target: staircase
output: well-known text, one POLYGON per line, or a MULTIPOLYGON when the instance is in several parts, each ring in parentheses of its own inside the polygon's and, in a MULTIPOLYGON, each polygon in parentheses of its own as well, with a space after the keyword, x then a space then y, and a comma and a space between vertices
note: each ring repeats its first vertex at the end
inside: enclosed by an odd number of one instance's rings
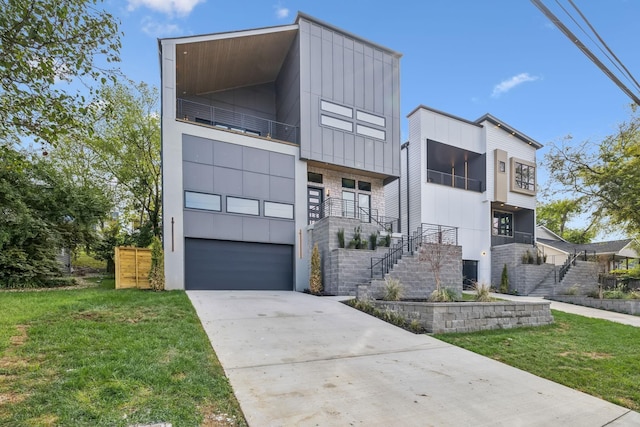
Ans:
POLYGON ((564 265, 553 270, 554 274, 550 274, 535 287, 527 296, 543 297, 563 294, 575 290, 576 294, 581 295, 585 295, 592 291, 597 289, 598 285, 597 279, 598 275, 597 264, 589 261, 577 260, 583 253, 578 253, 568 258, 564 265))

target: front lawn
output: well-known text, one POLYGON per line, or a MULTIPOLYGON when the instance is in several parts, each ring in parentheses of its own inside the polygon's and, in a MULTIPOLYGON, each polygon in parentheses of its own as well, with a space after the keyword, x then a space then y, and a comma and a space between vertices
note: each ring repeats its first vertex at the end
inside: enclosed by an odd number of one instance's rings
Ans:
POLYGON ((25 426, 71 425, 76 426, 124 426, 168 422, 175 426, 215 426, 246 425, 228 382, 203 330, 195 312, 184 292, 155 292, 134 290, 110 290, 111 283, 107 280, 104 287, 65 291, 21 292, 0 292, 0 425, 25 426))
POLYGON ((487 331, 473 333, 433 335, 436 338, 483 355, 556 382, 637 411, 640 409, 640 328, 570 314, 553 310, 555 324, 542 327, 487 331))

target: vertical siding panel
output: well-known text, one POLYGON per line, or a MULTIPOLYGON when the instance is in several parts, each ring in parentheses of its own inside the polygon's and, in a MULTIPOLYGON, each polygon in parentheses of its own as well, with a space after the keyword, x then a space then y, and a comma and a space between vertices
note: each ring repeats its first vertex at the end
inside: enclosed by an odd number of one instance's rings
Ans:
POLYGON ((373 50, 370 46, 365 46, 364 49, 364 103, 363 108, 372 112, 374 108, 374 92, 376 92, 376 88, 374 85, 374 67, 373 50))
POLYGON ((385 83, 383 64, 382 60, 375 59, 374 62, 374 70, 373 68, 374 75, 372 91, 373 95, 374 95, 372 111, 379 114, 384 114, 384 96, 387 91, 387 87, 385 83))
POLYGON ((310 47, 309 51, 310 61, 310 67, 309 71, 310 79, 310 90, 312 94, 320 95, 322 91, 321 61, 322 51, 322 43, 319 37, 311 35, 310 38, 310 47))
POLYGON ((364 108, 365 90, 364 82, 365 78, 364 73, 365 75, 364 66, 365 68, 364 55, 362 52, 362 46, 359 42, 354 42, 356 49, 354 52, 354 105, 358 108, 364 108), (360 51, 357 49, 360 48, 360 51))
POLYGON ((344 158, 345 166, 355 167, 355 138, 353 134, 344 134, 344 158))
POLYGON ((337 102, 344 103, 344 82, 345 78, 344 65, 344 58, 343 37, 338 34, 334 34, 333 38, 334 42, 333 55, 332 61, 333 65, 333 99, 337 102))
POLYGON ((359 136, 355 136, 354 152, 354 156, 355 166, 360 169, 363 169, 365 160, 364 155, 364 151, 365 147, 364 142, 364 138, 359 136))
POLYGON ((354 60, 353 41, 349 39, 344 39, 344 73, 343 100, 346 105, 354 105, 354 60))
POLYGON ((323 37, 322 44, 321 64, 322 68, 321 72, 322 76, 322 98, 333 99, 333 47, 332 42, 323 37))

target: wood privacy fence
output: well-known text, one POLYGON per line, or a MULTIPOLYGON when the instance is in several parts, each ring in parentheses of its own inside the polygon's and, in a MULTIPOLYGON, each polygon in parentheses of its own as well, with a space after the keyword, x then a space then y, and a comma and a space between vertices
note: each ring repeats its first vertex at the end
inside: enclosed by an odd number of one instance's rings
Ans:
POLYGON ((148 277, 151 267, 151 249, 146 248, 124 247, 115 247, 115 285, 116 289, 132 288, 147 289, 151 288, 148 277))

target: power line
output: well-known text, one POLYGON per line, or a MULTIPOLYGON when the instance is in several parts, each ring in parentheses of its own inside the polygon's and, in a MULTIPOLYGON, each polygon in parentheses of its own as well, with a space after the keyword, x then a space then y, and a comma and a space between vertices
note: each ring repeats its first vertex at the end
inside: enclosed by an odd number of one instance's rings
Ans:
MULTIPOLYGON (((598 58, 591 51, 565 24, 549 9, 543 4, 541 0, 531 0, 532 3, 569 39, 603 72, 626 94, 638 105, 640 105, 640 98, 632 91, 598 58)), ((635 83, 635 79, 631 76, 631 77, 635 83)), ((621 64, 626 69, 626 68, 621 64)))

